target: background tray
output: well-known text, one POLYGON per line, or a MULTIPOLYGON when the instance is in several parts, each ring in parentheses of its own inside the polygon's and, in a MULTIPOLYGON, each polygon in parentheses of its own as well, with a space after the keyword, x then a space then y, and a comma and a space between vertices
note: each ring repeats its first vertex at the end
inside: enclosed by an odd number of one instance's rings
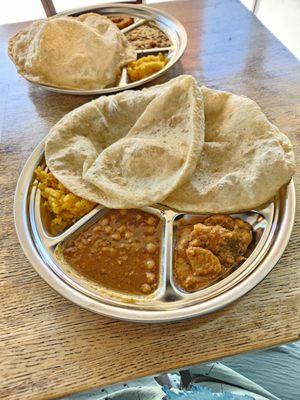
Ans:
POLYGON ((169 60, 165 67, 159 71, 148 77, 132 83, 128 82, 127 77, 127 70, 124 66, 119 82, 115 87, 111 87, 95 90, 81 90, 57 88, 57 87, 39 84, 38 85, 48 90, 61 93, 77 95, 87 95, 106 94, 118 92, 127 89, 135 88, 153 80, 160 76, 173 66, 181 57, 186 49, 187 41, 187 37, 185 29, 181 23, 175 18, 165 12, 141 5, 117 4, 108 4, 104 5, 98 5, 65 11, 56 15, 64 15, 77 16, 84 13, 91 12, 99 13, 103 15, 111 15, 122 14, 134 17, 135 23, 121 31, 125 33, 140 25, 145 21, 153 21, 169 38, 172 43, 172 47, 164 48, 149 49, 141 50, 137 50, 138 56, 153 54, 157 54, 163 51, 167 56, 169 60))

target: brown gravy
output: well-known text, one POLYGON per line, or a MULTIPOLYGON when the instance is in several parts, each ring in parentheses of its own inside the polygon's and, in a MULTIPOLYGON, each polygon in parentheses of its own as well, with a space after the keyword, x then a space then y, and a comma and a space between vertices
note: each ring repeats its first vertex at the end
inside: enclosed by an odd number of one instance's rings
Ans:
POLYGON ((88 228, 82 231, 73 239, 68 242, 63 250, 63 255, 66 261, 78 272, 91 280, 111 289, 131 294, 149 294, 155 291, 158 285, 160 268, 161 236, 162 232, 162 223, 159 217, 142 211, 133 209, 134 210, 110 210, 95 223, 88 228))

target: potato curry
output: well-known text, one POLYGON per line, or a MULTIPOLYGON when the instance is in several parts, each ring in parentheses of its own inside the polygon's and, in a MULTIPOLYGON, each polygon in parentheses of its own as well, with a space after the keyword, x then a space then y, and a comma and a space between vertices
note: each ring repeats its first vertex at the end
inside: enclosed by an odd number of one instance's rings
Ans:
POLYGON ((180 287, 188 292, 192 292, 208 286, 229 274, 234 266, 239 264, 246 259, 247 250, 253 239, 252 229, 250 224, 239 219, 224 215, 215 215, 205 219, 198 223, 194 224, 179 224, 175 249, 175 263, 174 268, 175 276, 175 280, 180 287))

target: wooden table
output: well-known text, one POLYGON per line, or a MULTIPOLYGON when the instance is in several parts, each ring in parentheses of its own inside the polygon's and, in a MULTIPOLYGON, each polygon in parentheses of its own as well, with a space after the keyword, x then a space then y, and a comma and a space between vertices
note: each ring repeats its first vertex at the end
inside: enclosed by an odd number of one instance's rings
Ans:
MULTIPOLYGON (((13 197, 18 176, 28 156, 53 125, 66 113, 91 99, 50 93, 33 86, 17 75, 14 67, 6 55, 7 39, 26 23, 0 27, 0 105, 1 159, 0 268, 1 300, 0 357, 1 361, 0 399, 51 399, 68 394, 231 355, 297 340, 300 333, 300 265, 300 214, 298 209, 293 236, 280 262, 260 285, 240 300, 223 310, 204 317, 177 323, 150 325, 119 322, 83 310, 61 297, 38 276, 22 253, 14 228, 13 215, 13 197)), ((192 0, 184 2, 162 3, 155 6, 174 15, 185 25, 188 35, 188 48, 182 60, 160 82, 182 73, 193 74, 200 84, 245 95, 257 101, 270 119, 292 139, 300 161, 300 145, 299 129, 300 121, 300 70, 298 61, 237 1, 210 0, 192 0)), ((295 176, 298 198, 300 193, 299 176, 295 176)))

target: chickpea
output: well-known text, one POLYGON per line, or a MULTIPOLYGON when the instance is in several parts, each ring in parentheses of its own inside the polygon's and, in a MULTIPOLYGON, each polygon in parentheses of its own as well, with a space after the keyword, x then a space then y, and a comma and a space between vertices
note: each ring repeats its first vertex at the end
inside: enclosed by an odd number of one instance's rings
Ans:
POLYGON ((150 242, 151 243, 147 243, 146 248, 146 250, 150 253, 154 253, 156 251, 157 247, 156 245, 150 242))
POLYGON ((128 230, 125 234, 125 239, 130 239, 133 235, 133 233, 129 231, 128 230))
POLYGON ((151 217, 148 217, 147 222, 148 225, 153 225, 151 226, 155 225, 156 221, 156 220, 153 216, 149 216, 151 217))
POLYGON ((121 237, 120 232, 119 234, 118 232, 111 235, 112 239, 117 241, 121 239, 121 237))
POLYGON ((101 220, 100 224, 103 226, 108 225, 109 221, 107 218, 105 218, 101 220))
POLYGON ((145 283, 146 284, 142 284, 141 287, 141 291, 146 294, 149 294, 151 291, 151 286, 149 284, 145 283))
POLYGON ((152 226, 146 226, 145 229, 145 233, 149 235, 153 234, 155 232, 155 228, 152 226))
POLYGON ((94 233, 97 233, 101 231, 101 227, 98 225, 94 227, 93 230, 94 233))
POLYGON ((152 283, 155 282, 156 279, 155 274, 154 274, 150 272, 146 272, 146 279, 148 283, 152 283))
POLYGON ((122 225, 117 229, 120 233, 124 233, 126 230, 126 226, 122 225))
POLYGON ((107 233, 111 233, 112 231, 112 227, 110 226, 105 226, 104 231, 107 233))
POLYGON ((147 269, 152 270, 156 269, 155 268, 155 264, 154 260, 150 259, 149 259, 145 261, 147 268, 147 269))

